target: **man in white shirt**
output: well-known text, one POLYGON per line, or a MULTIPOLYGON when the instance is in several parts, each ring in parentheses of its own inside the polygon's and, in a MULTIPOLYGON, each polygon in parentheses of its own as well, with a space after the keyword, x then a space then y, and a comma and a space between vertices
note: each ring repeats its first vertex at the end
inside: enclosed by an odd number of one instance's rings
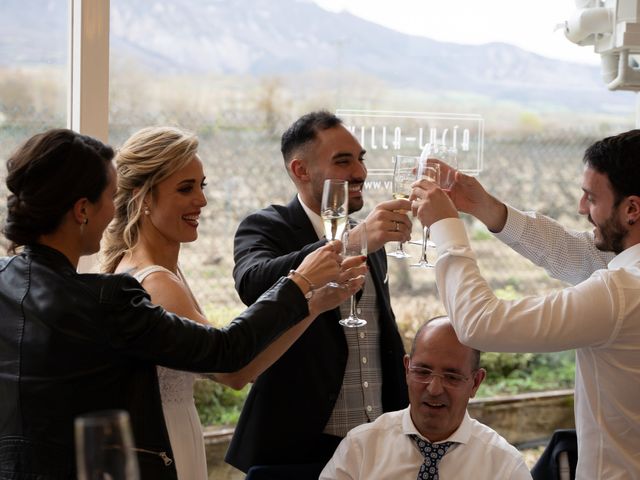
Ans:
POLYGON ((410 403, 409 408, 384 414, 372 423, 364 424, 352 429, 342 441, 333 456, 320 475, 321 480, 338 479, 380 479, 413 480, 420 478, 495 480, 532 479, 520 453, 495 431, 469 417, 467 410, 468 400, 474 396, 487 372, 479 366, 480 352, 460 344, 448 317, 438 317, 428 322, 419 329, 414 339, 410 355, 406 355, 404 360, 410 403))
POLYGON ((524 214, 505 205, 487 193, 476 180, 458 173, 449 195, 432 183, 421 181, 413 191, 413 210, 424 225, 430 225, 432 238, 438 246, 439 256, 436 268, 436 279, 440 293, 460 340, 473 347, 492 351, 541 352, 576 349, 575 410, 579 452, 577 479, 640 479, 640 160, 640 130, 633 130, 595 143, 585 151, 581 201, 578 209, 595 227, 589 234, 567 231, 550 219, 538 215, 524 214), (477 217, 509 245, 557 277, 576 285, 544 296, 508 301, 497 299, 480 273, 456 207, 477 217))

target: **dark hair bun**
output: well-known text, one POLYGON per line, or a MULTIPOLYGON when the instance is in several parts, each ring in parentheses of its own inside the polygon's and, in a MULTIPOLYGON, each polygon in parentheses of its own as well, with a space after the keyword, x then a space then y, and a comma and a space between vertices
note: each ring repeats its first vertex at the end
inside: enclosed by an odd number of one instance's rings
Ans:
POLYGON ((85 198, 92 202, 97 201, 106 187, 108 180, 108 167, 114 155, 112 148, 93 138, 65 129, 54 129, 34 136, 25 142, 7 161, 7 173, 6 183, 10 193, 7 200, 7 216, 4 228, 4 234, 12 243, 10 250, 15 251, 15 247, 36 242, 41 235, 52 233, 60 224, 64 216, 78 199, 85 198))

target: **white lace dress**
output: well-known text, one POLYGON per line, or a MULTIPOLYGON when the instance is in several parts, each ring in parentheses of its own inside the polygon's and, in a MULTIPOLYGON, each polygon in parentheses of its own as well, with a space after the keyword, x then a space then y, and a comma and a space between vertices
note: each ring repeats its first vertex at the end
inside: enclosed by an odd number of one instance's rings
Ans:
MULTIPOLYGON (((157 369, 164 416, 169 436, 179 480, 207 480, 207 470, 202 428, 195 406, 193 395, 193 386, 196 375, 189 372, 178 371, 158 366, 157 369)), ((132 275, 141 283, 149 274, 159 271, 164 271, 174 275, 174 273, 158 265, 153 265, 140 270, 132 275)))

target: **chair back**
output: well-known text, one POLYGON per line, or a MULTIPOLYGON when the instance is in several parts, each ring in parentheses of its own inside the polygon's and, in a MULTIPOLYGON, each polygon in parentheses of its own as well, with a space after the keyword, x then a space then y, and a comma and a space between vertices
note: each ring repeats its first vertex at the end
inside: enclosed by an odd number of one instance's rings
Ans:
POLYGON ((574 480, 575 476, 577 461, 577 437, 575 429, 562 429, 554 432, 547 446, 530 472, 534 480, 574 480))

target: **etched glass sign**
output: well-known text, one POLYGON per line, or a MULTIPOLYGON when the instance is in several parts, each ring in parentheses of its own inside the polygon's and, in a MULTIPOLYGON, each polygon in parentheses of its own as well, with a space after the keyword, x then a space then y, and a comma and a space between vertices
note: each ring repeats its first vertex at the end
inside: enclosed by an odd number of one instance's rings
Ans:
POLYGON ((465 173, 476 176, 482 171, 483 163, 484 121, 480 115, 425 112, 403 112, 364 110, 354 110, 338 109, 335 114, 343 120, 345 126, 358 140, 367 152, 368 179, 365 186, 368 190, 389 189, 389 184, 393 169, 392 160, 393 155, 420 155, 426 144, 442 144, 448 147, 456 147, 458 168, 465 173))

